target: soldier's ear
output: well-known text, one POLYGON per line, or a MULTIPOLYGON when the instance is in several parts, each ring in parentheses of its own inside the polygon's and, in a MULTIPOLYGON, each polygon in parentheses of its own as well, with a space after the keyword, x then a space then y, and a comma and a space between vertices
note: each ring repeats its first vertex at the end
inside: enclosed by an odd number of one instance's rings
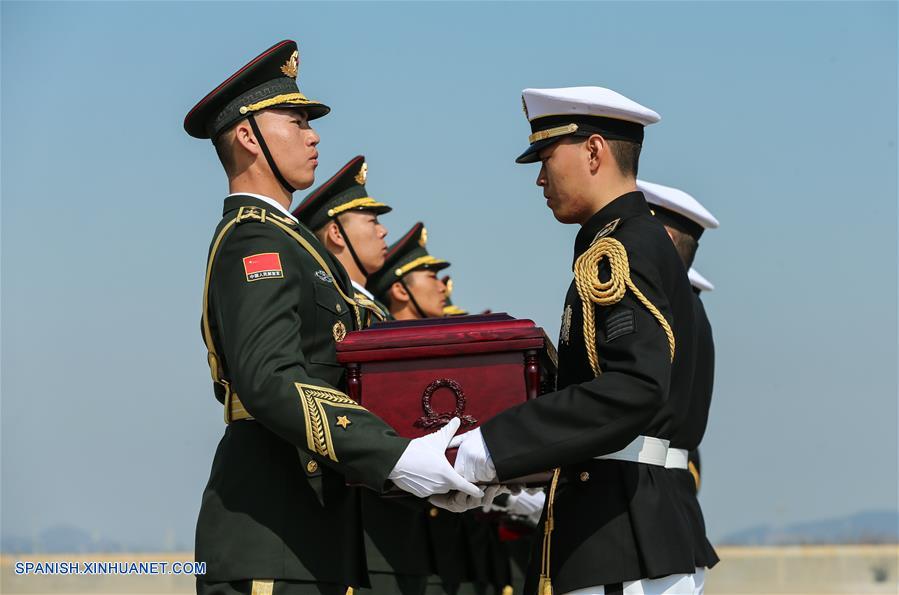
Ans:
POLYGON ((409 295, 400 282, 396 282, 391 285, 388 291, 390 297, 394 303, 399 303, 404 304, 409 301, 409 295))
POLYGON ((587 140, 585 144, 588 152, 588 161, 591 174, 595 174, 599 168, 600 164, 605 156, 606 151, 608 147, 606 141, 601 135, 593 134, 587 140))
POLYGON ((327 227, 326 235, 331 242, 337 247, 344 248, 346 244, 345 240, 338 227, 336 223, 333 220, 328 222, 327 227))
POLYGON ((242 120, 235 125, 233 132, 235 149, 246 151, 249 155, 257 156, 261 154, 261 149, 249 123, 247 120, 242 120))

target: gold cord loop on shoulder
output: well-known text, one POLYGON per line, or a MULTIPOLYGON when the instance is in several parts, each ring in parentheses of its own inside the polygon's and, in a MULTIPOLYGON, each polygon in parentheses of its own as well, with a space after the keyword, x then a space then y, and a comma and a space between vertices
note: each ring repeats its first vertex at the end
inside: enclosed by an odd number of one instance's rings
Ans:
POLYGON ((671 327, 659 310, 649 301, 635 285, 630 275, 629 263, 626 250, 621 242, 611 237, 604 237, 599 239, 576 260, 574 273, 576 286, 582 303, 585 345, 592 370, 597 377, 601 374, 596 347, 595 311, 593 305, 610 306, 617 304, 629 289, 657 320, 667 336, 672 362, 675 354, 675 339, 671 327), (606 282, 599 279, 599 265, 603 259, 607 259, 611 273, 610 277, 606 282))

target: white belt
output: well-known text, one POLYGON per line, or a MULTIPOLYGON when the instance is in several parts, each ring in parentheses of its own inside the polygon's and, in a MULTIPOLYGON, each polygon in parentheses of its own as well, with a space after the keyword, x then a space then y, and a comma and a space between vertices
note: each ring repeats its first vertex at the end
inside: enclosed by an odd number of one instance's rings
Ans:
POLYGON ((619 451, 595 457, 597 459, 616 460, 654 465, 659 466, 665 466, 668 449, 669 441, 657 438, 644 436, 638 436, 635 440, 619 451))
POLYGON ((669 469, 680 469, 687 470, 689 466, 689 452, 685 449, 673 448, 669 448, 667 452, 667 458, 664 466, 669 469))

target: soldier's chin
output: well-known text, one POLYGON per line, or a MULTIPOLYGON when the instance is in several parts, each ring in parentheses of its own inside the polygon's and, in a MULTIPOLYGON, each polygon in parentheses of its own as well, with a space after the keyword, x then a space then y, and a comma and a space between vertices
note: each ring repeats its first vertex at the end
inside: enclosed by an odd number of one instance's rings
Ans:
POLYGON ((555 219, 561 223, 566 224, 578 223, 580 220, 571 213, 563 211, 560 209, 556 209, 551 207, 552 212, 555 219))
POLYGON ((306 190, 314 184, 315 178, 313 169, 309 173, 302 176, 297 176, 298 179, 288 180, 297 190, 306 190))

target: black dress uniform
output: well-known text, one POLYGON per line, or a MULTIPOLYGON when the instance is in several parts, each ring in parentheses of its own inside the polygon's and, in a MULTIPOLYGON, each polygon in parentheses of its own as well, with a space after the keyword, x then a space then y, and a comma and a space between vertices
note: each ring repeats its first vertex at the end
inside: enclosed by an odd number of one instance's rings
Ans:
MULTIPOLYGON (((714 382, 714 346, 711 326, 699 295, 701 287, 712 287, 708 282, 691 267, 687 274, 693 288, 695 368, 693 378, 693 392, 687 416, 672 436, 669 455, 678 454, 680 458, 675 465, 672 455, 668 466, 674 481, 677 498, 687 519, 693 538, 695 562, 698 569, 713 567, 719 560, 717 554, 707 538, 703 514, 697 498, 698 482, 698 469, 690 467, 689 452, 698 448, 707 427, 714 382)), ((693 197, 682 190, 639 179, 636 185, 645 195, 657 220, 674 233, 689 236, 697 247, 705 230, 717 228, 720 222, 693 197)), ((690 265, 694 254, 681 254, 682 263, 690 265)))
MULTIPOLYGON (((714 373, 714 346, 711 327, 698 291, 694 290, 693 298, 695 338, 696 342, 695 351, 696 365, 693 378, 693 392, 689 412, 685 421, 672 437, 671 447, 696 452, 706 430, 713 389, 714 373)), ((675 484, 677 498, 687 517, 693 538, 695 562, 697 568, 711 568, 720 560, 707 537, 704 517, 697 498, 699 472, 694 461, 692 469, 669 469, 675 484)))
MULTIPOLYGON (((202 327, 218 400, 224 404, 227 427, 217 449, 201 504, 196 533, 196 559, 207 563, 207 575, 197 578, 198 593, 292 594, 297 593, 344 593, 347 586, 367 585, 359 505, 359 489, 346 487, 347 481, 381 491, 387 485, 388 475, 410 442, 345 394, 343 368, 336 363, 335 346, 350 331, 360 327, 364 314, 353 298, 347 273, 308 230, 260 198, 239 194, 228 197, 209 252, 202 327)), ((242 118, 248 118, 261 145, 265 144, 252 115, 265 108, 304 108, 310 119, 326 114, 329 108, 302 95, 295 84, 299 56, 294 42, 285 40, 260 55, 204 98, 185 118, 185 130, 197 138, 214 138, 242 118)), ((282 184, 289 188, 265 149, 266 157, 282 184)))
MULTIPOLYGON (((677 345, 672 363, 668 338, 660 323, 629 289, 614 307, 594 306, 597 353, 602 373, 596 377, 589 363, 581 301, 574 281, 566 296, 559 350, 558 390, 496 416, 480 427, 500 480, 561 466, 561 481, 555 500, 552 540, 551 575, 555 592, 562 593, 580 588, 676 574, 691 574, 694 570, 692 542, 682 515, 673 498, 674 487, 665 467, 615 460, 599 460, 591 458, 622 449, 640 434, 669 440, 685 414, 689 402, 693 365, 692 343, 693 299, 683 265, 662 225, 653 216, 641 192, 630 192, 609 203, 584 224, 577 235, 574 254, 575 261, 598 239, 611 236, 626 248, 631 280, 669 323, 677 345)), ((536 575, 528 576, 526 593, 536 592, 536 575)), ((598 270, 601 280, 611 277, 605 259, 598 270)))

